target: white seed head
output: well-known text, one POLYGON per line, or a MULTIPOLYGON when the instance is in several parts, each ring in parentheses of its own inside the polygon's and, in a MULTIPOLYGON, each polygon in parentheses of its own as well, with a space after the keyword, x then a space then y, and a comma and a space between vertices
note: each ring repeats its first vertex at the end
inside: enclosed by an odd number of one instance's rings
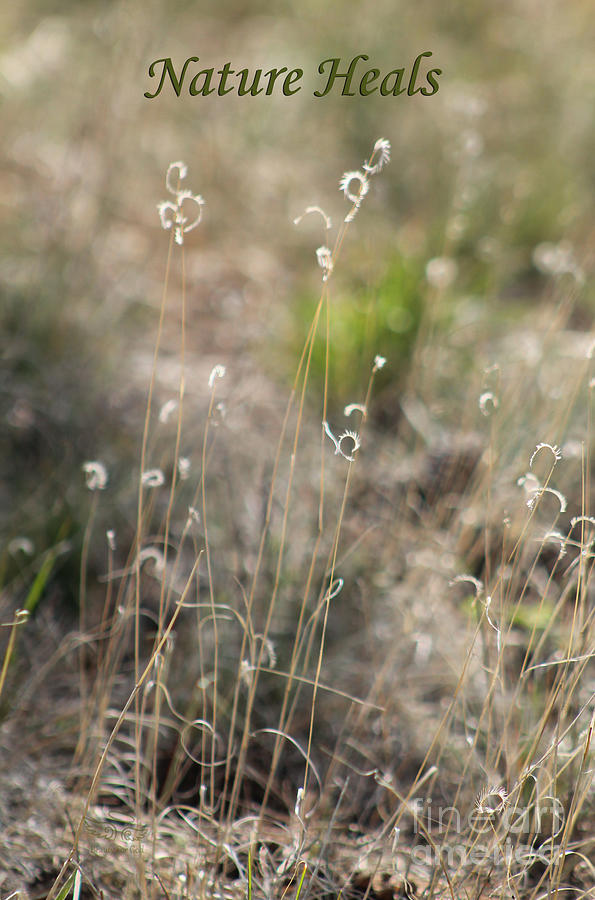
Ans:
POLYGON ((349 418, 353 412, 356 411, 360 412, 365 418, 366 414, 366 409, 365 405, 356 403, 348 404, 344 409, 344 415, 349 418))
POLYGON ((181 481, 187 480, 189 476, 190 472, 190 460, 186 457, 180 457, 178 461, 178 474, 181 481))
POLYGON ((335 446, 335 455, 341 455, 348 461, 353 462, 355 458, 355 454, 361 444, 358 433, 347 430, 337 439, 333 434, 328 423, 329 422, 323 421, 323 427, 325 432, 335 446), (346 453, 342 448, 342 443, 346 440, 352 440, 353 446, 350 453, 346 453))
POLYGON ((170 164, 167 170, 165 182, 167 190, 172 194, 177 195, 179 188, 177 184, 174 188, 172 184, 172 178, 176 169, 178 172, 178 180, 183 180, 187 174, 187 165, 181 161, 177 161, 170 164))
POLYGON ((379 138, 374 145, 373 152, 369 160, 363 164, 364 170, 370 175, 376 174, 390 161, 391 145, 387 139, 379 138))
POLYGON ((295 816, 299 819, 301 818, 303 802, 304 794, 304 788, 300 787, 297 791, 296 800, 294 811, 295 816))
POLYGON ((543 542, 556 541, 559 543, 559 559, 563 558, 567 552, 567 541, 564 535, 562 535, 559 531, 550 531, 545 534, 542 539, 543 542))
POLYGON ((179 216, 178 220, 182 233, 187 233, 195 228, 200 222, 202 218, 202 208, 206 204, 202 196, 194 194, 189 191, 180 191, 178 194, 178 204, 179 216), (194 212, 195 218, 190 220, 185 217, 182 212, 182 208, 185 201, 193 202, 197 208, 194 212))
POLYGON ((178 210, 176 205, 170 201, 163 201, 158 204, 157 207, 161 223, 163 229, 168 230, 176 223, 178 210))
POLYGON ((155 469, 146 470, 142 475, 142 484, 146 487, 154 488, 162 486, 165 482, 164 473, 159 469, 155 468, 155 469))
POLYGON ((309 214, 315 213, 319 214, 323 217, 325 224, 326 230, 331 230, 332 224, 330 217, 318 206, 310 206, 305 209, 303 214, 297 217, 293 221, 294 225, 300 224, 304 217, 309 214))
POLYGON ((253 668, 247 659, 242 659, 240 666, 240 672, 239 674, 240 680, 245 686, 249 688, 251 686, 253 677, 253 668))
POLYGON ((116 551, 116 534, 113 529, 109 529, 106 533, 106 537, 109 549, 112 551, 116 551))
POLYGON ((216 378, 223 378, 226 373, 226 366, 218 364, 212 368, 208 381, 208 386, 211 390, 215 383, 216 378))
POLYGON ((559 491, 553 488, 547 487, 540 487, 533 492, 532 496, 529 497, 526 502, 528 508, 532 510, 536 507, 539 500, 545 492, 551 494, 558 500, 560 507, 560 513, 564 513, 567 508, 567 501, 565 496, 559 491))
POLYGON ((319 266, 323 269, 323 281, 327 281, 332 271, 334 266, 332 258, 332 252, 328 246, 321 246, 316 251, 317 258, 319 266))
POLYGON ((174 239, 177 244, 182 245, 184 235, 196 227, 202 219, 202 208, 206 202, 202 197, 186 189, 179 189, 179 182, 187 176, 187 167, 182 161, 171 163, 168 168, 165 181, 167 191, 175 196, 175 201, 163 201, 157 205, 162 227, 167 230, 175 227, 174 239), (186 202, 186 210, 189 203, 195 205, 194 218, 188 219, 181 210, 186 202), (178 172, 177 180, 178 185, 173 186, 174 171, 178 172))
POLYGON ((13 556, 20 552, 21 552, 28 556, 32 556, 34 552, 34 544, 28 537, 20 536, 11 540, 8 545, 8 553, 13 556))
POLYGON ((354 455, 361 445, 359 436, 355 431, 347 430, 339 437, 337 449, 348 461, 354 461, 355 456, 354 455), (341 446, 344 440, 351 441, 353 445, 351 451, 349 454, 344 451, 341 446))
POLYGON ((377 354, 374 359, 373 372, 374 373, 378 371, 384 367, 386 363, 386 358, 377 354))
POLYGON ((503 787, 490 787, 482 791, 476 799, 475 803, 477 811, 483 815, 490 816, 496 815, 502 812, 506 807, 508 803, 508 795, 506 791, 503 787))
POLYGON ((160 410, 158 418, 160 423, 165 424, 167 423, 171 415, 177 407, 177 401, 173 399, 168 399, 162 406, 160 410))
POLYGON ((540 442, 537 446, 530 459, 529 465, 531 469, 536 457, 542 449, 546 449, 550 451, 554 458, 554 465, 562 459, 562 453, 559 447, 545 442, 540 442))
POLYGON ((480 395, 479 402, 479 407, 482 415, 488 417, 499 407, 499 399, 490 391, 486 391, 480 395))
POLYGON ((88 489, 92 491, 105 489, 108 479, 107 471, 103 463, 97 461, 88 461, 83 464, 82 468, 85 475, 86 485, 88 489))
POLYGON ((356 206, 359 207, 364 197, 368 193, 369 187, 369 181, 366 175, 360 171, 350 171, 345 173, 340 180, 339 187, 343 192, 346 198, 356 206), (354 193, 351 188, 353 181, 358 183, 357 193, 354 193))
POLYGON ((573 528, 578 524, 582 522, 592 524, 590 525, 595 525, 595 517, 591 516, 583 515, 582 515, 571 518, 571 528, 573 528))

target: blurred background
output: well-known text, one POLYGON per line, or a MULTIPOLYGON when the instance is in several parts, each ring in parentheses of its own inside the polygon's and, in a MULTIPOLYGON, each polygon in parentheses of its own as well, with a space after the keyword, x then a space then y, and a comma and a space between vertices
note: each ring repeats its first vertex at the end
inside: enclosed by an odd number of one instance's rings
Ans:
MULTIPOLYGON (((187 243, 189 350, 202 374, 217 362, 259 373, 276 386, 290 378, 316 300, 320 276, 314 253, 324 237, 316 216, 295 227, 292 220, 309 204, 320 204, 337 224, 347 205, 337 186, 342 172, 358 168, 379 136, 392 141, 392 163, 377 179, 347 243, 336 281, 331 387, 342 400, 361 390, 376 351, 389 358, 392 388, 406 372, 415 334, 431 287, 424 274, 429 260, 446 257, 446 268, 433 267, 441 288, 440 325, 463 334, 470 353, 491 327, 510 330, 528 310, 536 313, 555 276, 580 272, 574 328, 588 328, 593 304, 589 254, 593 239, 594 79, 591 52, 595 26, 589 2, 512 0, 490 7, 476 3, 349 3, 252 4, 249 10, 229 0, 217 4, 61 3, 46 0, 3 7, 0 80, 2 110, 0 311, 3 344, 0 426, 3 466, 1 517, 6 538, 29 534, 38 547, 75 527, 81 461, 138 449, 138 390, 144 391, 168 247, 155 208, 166 196, 164 176, 168 163, 181 158, 190 166, 186 185, 206 198, 204 222, 187 243), (151 61, 169 55, 177 66, 194 54, 207 66, 304 68, 304 88, 294 96, 175 97, 169 85, 154 101, 142 96, 157 86, 146 74, 151 61), (312 96, 320 60, 339 55, 343 68, 360 52, 383 72, 402 65, 409 71, 416 55, 429 49, 442 73, 439 92, 432 97, 312 96)), ((378 409, 388 422, 396 408, 396 393, 389 390, 378 409)), ((174 308, 168 331, 176 334, 174 308)))
MULTIPOLYGON (((512 0, 490 7, 478 3, 388 2, 271 4, 203 4, 38 2, 4 5, 1 15, 0 326, 2 341, 0 400, 2 579, 8 604, 23 603, 41 572, 45 608, 76 615, 82 541, 91 503, 81 468, 85 460, 101 459, 109 470, 109 490, 102 495, 97 526, 117 531, 121 565, 135 536, 138 457, 170 236, 161 228, 156 204, 169 198, 164 179, 168 164, 181 158, 189 168, 183 186, 205 197, 203 222, 186 240, 187 321, 186 414, 182 452, 197 466, 208 400, 207 378, 215 363, 228 366, 220 391, 229 413, 217 471, 234 487, 216 497, 222 528, 238 573, 243 548, 252 541, 288 392, 321 288, 315 249, 328 239, 316 215, 292 224, 308 205, 320 205, 333 220, 333 235, 349 208, 338 184, 343 172, 360 168, 379 136, 392 142, 392 162, 376 177, 347 237, 333 277, 328 418, 339 431, 343 404, 362 401, 373 358, 380 353, 389 361, 377 377, 371 414, 376 437, 358 494, 373 507, 409 478, 430 478, 420 489, 424 497, 438 494, 444 442, 462 442, 462 464, 471 473, 480 453, 478 396, 507 384, 512 401, 501 421, 500 460, 510 482, 523 473, 517 459, 553 430, 552 399, 566 410, 564 384, 588 346, 594 305, 592 248, 594 232, 595 78, 591 59, 595 28, 590 2, 512 0), (189 56, 199 56, 201 67, 303 68, 303 89, 293 96, 175 96, 169 84, 152 100, 158 81, 147 76, 150 63, 167 55, 179 69, 189 56), (407 78, 417 54, 429 50, 442 73, 435 96, 313 96, 321 60, 340 56, 342 72, 359 52, 383 73, 404 66, 407 78), (562 334, 541 346, 555 309, 562 334), (249 486, 255 496, 238 510, 233 501, 249 486)), ((156 392, 158 404, 178 397, 181 267, 173 265, 156 392)), ((314 436, 320 416, 325 352, 322 339, 314 347, 311 390, 314 436)), ((96 538, 89 547, 90 585, 106 570, 106 542, 96 538)), ((153 463, 167 467, 175 436, 175 415, 154 448, 153 463)), ((583 411, 559 433, 577 446, 584 429, 583 411)))
MULTIPOLYGON (((101 610, 106 588, 107 528, 116 532, 113 568, 125 567, 134 538, 142 430, 169 245, 157 213, 169 164, 182 159, 189 167, 185 187, 205 198, 202 223, 185 240, 186 304, 186 401, 181 453, 189 459, 191 481, 181 484, 170 540, 179 540, 200 469, 209 375, 215 364, 226 365, 213 426, 218 445, 209 468, 214 577, 221 602, 234 603, 252 577, 280 423, 322 284, 315 249, 328 240, 317 215, 293 224, 308 205, 321 205, 337 229, 349 208, 338 184, 344 172, 359 169, 381 136, 392 143, 391 163, 377 175, 348 233, 332 279, 328 419, 336 434, 344 427, 343 405, 363 400, 375 355, 388 359, 378 374, 338 559, 345 586, 339 614, 329 621, 324 678, 364 696, 380 659, 390 655, 371 696, 385 704, 386 720, 356 720, 350 758, 355 768, 392 764, 404 784, 413 777, 427 750, 428 722, 436 722, 455 686, 472 600, 447 594, 448 581, 462 571, 489 580, 505 541, 524 533, 525 496, 518 484, 538 441, 560 442, 568 463, 555 482, 568 495, 568 517, 582 512, 581 456, 587 421, 583 369, 593 340, 595 195, 595 19, 591 0, 503 0, 499 3, 378 0, 331 2, 179 2, 25 0, 0 8, 0 582, 3 621, 25 604, 40 624, 23 630, 20 660, 35 660, 42 639, 48 658, 78 621, 81 553, 94 499, 85 486, 83 462, 101 460, 110 480, 94 509, 87 567, 89 609, 101 610), (303 89, 293 96, 175 96, 169 83, 153 101, 143 96, 158 87, 147 71, 153 60, 170 56, 177 69, 192 55, 205 67, 304 69, 303 89), (442 73, 435 96, 313 96, 320 61, 340 56, 342 71, 361 52, 382 72, 411 65, 426 50, 442 73), (376 743, 372 764, 361 748, 376 743), (486 503, 486 473, 493 491, 486 503)), ((321 340, 314 345, 304 440, 273 640, 286 666, 306 563, 316 534, 325 348, 321 340)), ((170 476, 177 414, 159 423, 156 412, 178 396, 182 278, 178 254, 171 273, 157 380, 149 463, 170 476)), ((563 646, 564 630, 545 633, 553 606, 538 602, 551 568, 526 591, 528 610, 515 620, 520 658, 533 628, 552 654, 563 646)), ((275 503, 257 617, 265 618, 282 515, 275 503)), ((320 739, 333 747, 332 723, 344 716, 343 699, 322 699, 320 739)), ((71 750, 78 724, 45 722, 52 741, 71 750)), ((258 711, 258 724, 273 726, 280 694, 277 682, 258 711)), ((345 472, 327 464, 330 508, 337 509, 345 472)), ((442 771, 445 798, 458 782, 456 753, 442 771)), ((371 817, 377 797, 354 789, 354 805, 371 817)), ((154 529, 159 533, 168 497, 155 494, 154 529)), ((302 767, 300 756, 283 770, 293 791, 302 767)), ((309 722, 309 706, 297 711, 296 733, 302 741, 309 722)), ((75 665, 55 673, 65 692, 78 674, 75 665)), ((478 666, 473 675, 479 706, 485 686, 478 666)), ((23 710, 41 687, 33 678, 23 710)), ((183 674, 189 656, 171 660, 183 674)), ((526 555, 518 572, 532 568, 526 555)))
MULTIPOLYGON (((82 460, 101 456, 108 462, 137 451, 147 372, 164 275, 167 241, 160 228, 155 204, 168 197, 163 178, 169 162, 183 158, 190 170, 185 185, 206 198, 204 221, 187 245, 189 347, 200 381, 216 361, 263 378, 273 391, 288 383, 317 298, 320 276, 314 252, 324 237, 316 216, 292 225, 307 204, 320 204, 337 224, 347 205, 337 186, 342 172, 359 168, 379 136, 392 141, 392 162, 374 184, 348 240, 336 277, 331 389, 340 400, 353 399, 367 381, 368 363, 378 351, 390 359, 375 413, 387 425, 397 417, 398 397, 424 307, 433 289, 425 275, 429 260, 447 258, 432 271, 441 291, 436 325, 463 338, 470 356, 492 329, 509 331, 529 312, 536 315, 554 280, 565 274, 580 297, 573 314, 573 329, 589 328, 593 306, 590 259, 594 231, 593 18, 589 0, 539 2, 511 0, 497 5, 375 2, 275 4, 202 4, 40 2, 5 5, 1 13, 0 94, 2 107, 0 311, 3 348, 0 429, 3 469, 0 521, 6 540, 27 534, 39 550, 78 530, 82 460), (175 97, 169 86, 153 101, 142 95, 157 86, 146 74, 151 61, 169 55, 177 66, 194 54, 207 66, 304 68, 304 88, 294 96, 175 97), (319 61, 337 55, 344 66, 359 52, 383 72, 403 65, 408 72, 417 54, 429 49, 442 73, 439 92, 432 97, 312 96, 319 61)), ((169 329, 177 344, 176 309, 170 310, 169 329)))
MULTIPOLYGON (((335 428, 344 403, 361 401, 375 354, 389 361, 377 378, 372 411, 381 475, 369 467, 359 494, 375 501, 402 480, 429 472, 423 497, 439 491, 436 477, 445 436, 463 437, 463 462, 472 472, 477 457, 478 397, 508 379, 511 399, 500 444, 503 466, 521 450, 526 459, 556 418, 546 400, 565 404, 564 381, 588 346, 594 305, 593 264, 595 152, 593 43, 595 27, 590 2, 512 0, 490 7, 477 3, 330 3, 322 10, 314 2, 240 5, 231 0, 213 4, 135 2, 77 3, 41 1, 4 6, 1 15, 0 330, 2 337, 0 404, 2 578, 10 604, 24 602, 41 572, 46 607, 76 612, 82 539, 91 506, 81 467, 85 460, 101 459, 109 471, 109 490, 102 499, 99 523, 119 534, 121 564, 134 538, 138 458, 169 239, 161 228, 156 204, 169 197, 164 180, 168 164, 181 158, 189 167, 184 185, 205 198, 203 223, 186 240, 187 318, 187 414, 182 451, 196 463, 208 401, 207 378, 215 363, 228 366, 222 397, 231 412, 224 444, 239 457, 220 463, 237 489, 220 498, 221 523, 239 521, 231 500, 250 484, 256 497, 244 504, 245 532, 251 532, 289 389, 321 288, 315 250, 327 238, 316 215, 292 224, 308 205, 321 205, 337 227, 348 209, 338 182, 344 172, 359 168, 380 136, 392 142, 392 162, 376 177, 346 240, 332 283, 329 419, 335 428), (293 96, 175 96, 169 83, 153 101, 143 96, 158 86, 147 74, 150 63, 168 55, 178 69, 189 56, 199 56, 201 67, 303 68, 303 89, 293 96), (342 72, 358 52, 383 73, 402 66, 408 74, 417 54, 428 50, 443 73, 435 96, 313 96, 320 61, 340 56, 342 72), (539 345, 553 308, 564 335, 539 345)), ((157 386, 158 402, 176 399, 179 378, 180 268, 173 267, 157 386)), ((311 380, 316 434, 324 372, 324 343, 315 344, 311 380)), ((91 582, 105 570, 105 542, 96 540, 89 550, 91 582)), ((155 450, 154 464, 168 463, 175 423, 155 450)), ((571 414, 561 433, 576 447, 584 426, 582 411, 575 429, 571 414)), ((516 461, 508 479, 522 474, 516 461)))

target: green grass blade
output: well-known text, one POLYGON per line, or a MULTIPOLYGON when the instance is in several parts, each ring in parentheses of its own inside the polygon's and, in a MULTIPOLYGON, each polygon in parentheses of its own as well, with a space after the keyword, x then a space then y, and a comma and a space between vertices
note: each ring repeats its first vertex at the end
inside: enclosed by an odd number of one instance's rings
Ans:
POLYGON ((55 900, 66 900, 71 888, 73 887, 77 873, 78 872, 73 872, 70 876, 65 884, 60 891, 55 900))
POLYGON ((33 613, 37 606, 52 571, 56 557, 56 553, 52 551, 46 556, 36 577, 30 589, 26 599, 24 607, 28 612, 33 613))

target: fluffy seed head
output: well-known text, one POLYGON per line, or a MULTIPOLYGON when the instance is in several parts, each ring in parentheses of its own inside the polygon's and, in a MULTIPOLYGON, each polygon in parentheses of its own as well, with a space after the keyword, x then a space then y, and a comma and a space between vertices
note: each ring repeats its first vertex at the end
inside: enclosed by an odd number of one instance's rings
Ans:
POLYGON ((146 487, 154 488, 162 486, 165 482, 165 478, 163 472, 159 469, 155 468, 143 472, 142 477, 142 484, 146 487))
POLYGON ((106 489, 108 478, 107 470, 102 462, 96 460, 94 461, 88 461, 83 464, 82 468, 85 475, 86 485, 88 489, 92 491, 106 489))
POLYGON ((223 378, 226 373, 226 367, 222 365, 218 364, 212 368, 208 381, 208 386, 211 390, 213 388, 216 378, 223 378))
POLYGON ((348 417, 355 411, 360 412, 364 417, 366 414, 366 409, 365 405, 360 404, 356 403, 348 404, 344 409, 344 415, 348 417))
POLYGON ((475 802, 476 808, 479 813, 486 816, 498 815, 506 808, 508 801, 508 795, 506 791, 503 787, 491 787, 481 791, 475 802))
POLYGON ((309 214, 316 213, 322 216, 324 220, 325 224, 326 230, 330 230, 332 226, 332 223, 330 218, 324 211, 321 207, 317 206, 308 206, 305 210, 303 214, 297 217, 293 221, 294 225, 300 224, 304 217, 309 214))
POLYGON ((158 418, 160 423, 165 424, 167 423, 171 415, 177 406, 177 401, 173 399, 168 399, 162 406, 160 410, 158 418))
POLYGON ((333 269, 332 253, 329 247, 325 246, 321 246, 316 251, 317 258, 319 266, 323 269, 323 281, 327 281, 333 269))
POLYGON ((498 398, 490 391, 483 392, 479 399, 479 407, 482 414, 487 417, 489 416, 498 408, 499 404, 498 398))
POLYGON ((8 553, 13 556, 20 552, 21 552, 28 556, 32 556, 34 552, 34 543, 27 537, 22 536, 20 537, 16 537, 9 542, 8 547, 8 553))
POLYGON ((337 440, 333 434, 327 421, 323 421, 323 427, 325 432, 335 446, 335 455, 341 455, 348 461, 353 462, 355 458, 355 454, 359 448, 361 444, 359 436, 355 431, 347 430, 342 433, 337 440), (353 445, 349 454, 342 447, 342 443, 346 440, 351 440, 353 445))
POLYGON ((200 222, 202 218, 202 208, 206 202, 200 195, 194 194, 188 190, 179 188, 179 182, 186 177, 187 167, 184 162, 179 161, 170 164, 168 168, 165 181, 167 190, 175 197, 175 202, 170 200, 159 203, 157 207, 162 227, 167 230, 174 227, 174 236, 176 244, 183 245, 183 235, 195 228, 200 222), (185 203, 188 210, 188 204, 194 204, 194 218, 187 218, 182 210, 185 203), (178 171, 177 186, 173 185, 174 171, 178 171))
POLYGON ((343 174, 341 179, 339 185, 345 196, 350 202, 354 204, 356 208, 360 205, 364 197, 369 192, 369 181, 366 175, 360 171, 350 171, 343 174), (357 193, 354 193, 351 186, 354 181, 358 183, 357 193))
POLYGON ((557 445, 553 445, 545 442, 540 442, 537 446, 530 459, 529 466, 531 468, 536 457, 542 449, 546 449, 550 451, 554 457, 554 465, 562 459, 562 453, 560 449, 557 445))
POLYGON ((186 177, 187 173, 187 167, 185 163, 181 161, 173 162, 168 166, 165 182, 167 190, 172 194, 177 195, 179 188, 177 184, 174 188, 172 184, 172 180, 174 176, 174 172, 178 171, 178 182, 186 177))
POLYGON ((370 175, 376 174, 390 161, 391 145, 387 139, 379 138, 375 143, 372 154, 369 161, 365 162, 363 165, 364 170, 370 175))

